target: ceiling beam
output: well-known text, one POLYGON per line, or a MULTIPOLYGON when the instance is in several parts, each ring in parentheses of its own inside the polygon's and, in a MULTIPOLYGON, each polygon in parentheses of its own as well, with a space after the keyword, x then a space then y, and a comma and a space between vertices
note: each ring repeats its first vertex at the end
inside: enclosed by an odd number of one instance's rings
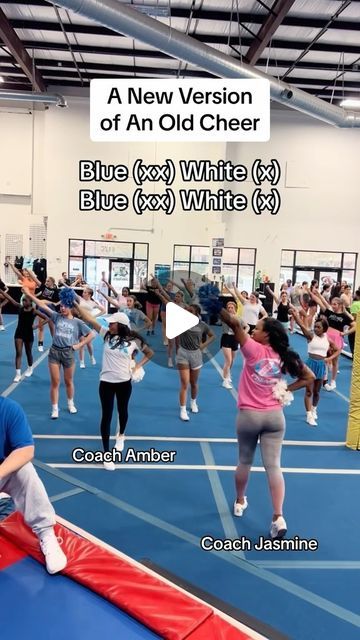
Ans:
POLYGON ((277 29, 280 25, 284 18, 291 8, 295 0, 275 0, 274 4, 271 9, 271 13, 267 16, 260 29, 257 35, 250 46, 244 61, 251 65, 255 65, 262 53, 269 43, 277 29))
MULTIPOLYGON (((263 23, 264 17, 268 15, 265 10, 261 13, 243 12, 220 10, 211 10, 195 9, 192 14, 194 19, 203 20, 207 20, 219 22, 223 21, 227 23, 232 22, 259 24, 263 23)), ((282 23, 285 26, 318 28, 321 29, 326 25, 328 18, 320 18, 304 15, 302 16, 285 16, 282 23)), ((342 30, 347 30, 358 31, 360 28, 360 22, 348 20, 337 20, 330 28, 342 30)), ((185 19, 189 17, 189 9, 178 7, 171 7, 171 18, 183 18, 185 19)), ((12 1, 8 4, 20 4, 38 6, 49 8, 49 3, 35 0, 33 2, 15 3, 12 1)), ((32 22, 28 20, 15 19, 11 22, 20 23, 32 22)), ((153 4, 155 10, 157 8, 157 4, 153 4)), ((2 1, 3 5, 8 3, 2 1)), ((131 6, 136 9, 136 5, 131 6)), ((27 28, 25 27, 15 27, 18 28, 27 28)))
POLYGON ((0 7, 0 37, 2 41, 21 68, 25 75, 31 82, 35 90, 39 92, 45 92, 46 88, 45 84, 40 74, 33 63, 23 44, 10 24, 3 10, 0 7))

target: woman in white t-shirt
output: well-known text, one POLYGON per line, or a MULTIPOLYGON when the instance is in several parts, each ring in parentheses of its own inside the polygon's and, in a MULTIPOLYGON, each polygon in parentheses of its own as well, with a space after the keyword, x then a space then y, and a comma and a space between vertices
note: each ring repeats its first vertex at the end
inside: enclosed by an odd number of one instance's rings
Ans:
MULTIPOLYGON (((89 287, 85 287, 84 291, 82 296, 76 295, 76 300, 80 307, 84 309, 90 313, 93 317, 97 317, 105 313, 105 308, 93 299, 94 291, 89 287)), ((79 351, 79 355, 80 367, 81 369, 85 368, 85 347, 81 347, 79 351)), ((87 348, 90 358, 92 365, 96 365, 96 360, 94 356, 93 348, 91 343, 87 343, 87 348)))
MULTIPOLYGON (((77 310, 84 321, 100 334, 104 341, 104 346, 100 378, 99 393, 102 410, 102 415, 100 428, 104 452, 110 452, 110 434, 114 400, 116 396, 119 419, 119 432, 116 438, 115 450, 122 451, 124 447, 125 431, 128 419, 128 405, 132 390, 131 379, 135 372, 152 358, 153 352, 138 334, 130 330, 130 322, 125 313, 118 312, 110 316, 108 329, 103 327, 81 306, 77 304, 77 310), (140 350, 143 354, 143 358, 134 365, 133 356, 140 350)), ((103 462, 105 470, 115 470, 114 462, 103 462)))
POLYGON ((242 319, 245 324, 249 326, 249 334, 251 335, 253 332, 259 319, 262 319, 268 316, 266 311, 258 299, 258 295, 256 292, 252 292, 249 297, 249 299, 245 298, 237 289, 236 292, 237 295, 243 305, 242 319))

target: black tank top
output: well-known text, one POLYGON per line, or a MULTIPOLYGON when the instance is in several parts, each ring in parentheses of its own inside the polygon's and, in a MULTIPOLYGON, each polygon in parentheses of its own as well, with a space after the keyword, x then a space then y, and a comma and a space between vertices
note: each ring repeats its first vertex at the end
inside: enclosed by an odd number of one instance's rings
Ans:
POLYGON ((25 311, 22 307, 19 311, 18 323, 16 331, 17 334, 27 336, 31 336, 33 332, 34 314, 33 308, 31 311, 25 311))
POLYGON ((278 308, 277 319, 281 322, 288 322, 289 320, 288 313, 289 315, 289 305, 287 304, 279 303, 278 308))

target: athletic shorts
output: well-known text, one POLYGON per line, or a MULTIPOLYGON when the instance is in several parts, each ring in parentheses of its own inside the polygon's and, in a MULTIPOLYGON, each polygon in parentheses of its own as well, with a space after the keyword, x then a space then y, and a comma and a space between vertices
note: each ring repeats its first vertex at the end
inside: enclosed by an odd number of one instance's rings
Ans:
POLYGON ((73 367, 74 361, 74 352, 72 347, 59 348, 53 345, 50 349, 48 358, 50 363, 62 365, 64 369, 73 367))
POLYGON ((20 339, 24 342, 29 343, 33 343, 34 339, 34 335, 33 332, 23 333, 22 333, 17 330, 16 329, 14 336, 14 338, 15 340, 20 339))
POLYGON ((179 346, 176 357, 176 364, 179 365, 185 366, 191 370, 196 370, 201 368, 203 364, 202 353, 200 349, 192 350, 187 350, 179 346))
POLYGON ((222 334, 221 341, 221 347, 224 348, 228 348, 232 350, 233 351, 237 351, 239 347, 239 345, 234 335, 228 334, 222 334))
POLYGON ((342 350, 344 346, 344 340, 339 331, 335 329, 331 328, 329 328, 327 332, 327 335, 329 339, 333 342, 337 348, 342 350))
POLYGON ((314 374, 316 380, 322 380, 325 378, 326 370, 326 363, 322 360, 315 359, 310 356, 309 356, 306 362, 306 364, 309 368, 314 374))
POLYGON ((153 304, 149 302, 146 302, 146 314, 148 315, 153 312, 158 313, 160 308, 160 301, 159 304, 153 304))

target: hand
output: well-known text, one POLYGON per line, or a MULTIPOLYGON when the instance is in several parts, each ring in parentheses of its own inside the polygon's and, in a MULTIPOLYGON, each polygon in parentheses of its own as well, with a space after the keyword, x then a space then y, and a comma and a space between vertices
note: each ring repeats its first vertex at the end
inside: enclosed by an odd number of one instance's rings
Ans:
POLYGON ((27 287, 23 287, 21 290, 23 294, 24 293, 26 295, 30 294, 29 293, 29 289, 27 287))
POLYGON ((324 361, 326 365, 330 365, 332 361, 330 357, 328 357, 324 359, 324 361))
POLYGON ((76 345, 72 345, 72 350, 74 351, 78 351, 81 347, 83 345, 79 344, 74 344, 76 345))

